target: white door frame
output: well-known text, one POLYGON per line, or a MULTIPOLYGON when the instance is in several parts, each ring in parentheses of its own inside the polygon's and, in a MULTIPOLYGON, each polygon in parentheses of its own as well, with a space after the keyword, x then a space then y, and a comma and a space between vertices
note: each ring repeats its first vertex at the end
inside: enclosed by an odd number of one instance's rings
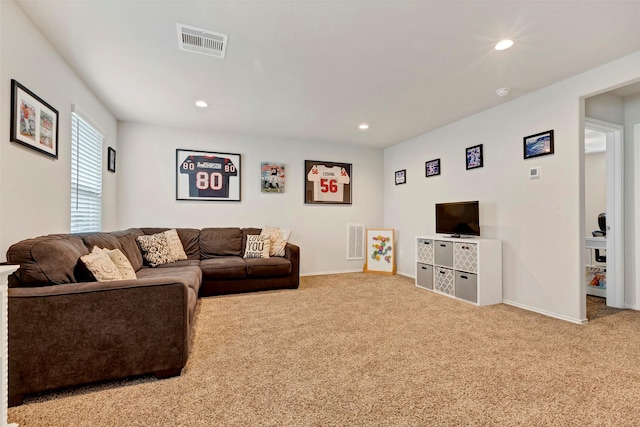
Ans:
POLYGON ((602 132, 606 134, 606 147, 607 203, 606 212, 607 234, 606 242, 607 246, 607 270, 606 305, 621 308, 625 308, 624 289, 624 216, 623 193, 624 189, 623 134, 623 126, 591 118, 585 117, 585 128, 602 132))
POLYGON ((635 206, 635 239, 634 243, 635 249, 635 282, 634 286, 636 291, 635 294, 636 295, 634 303, 626 307, 640 310, 639 297, 640 293, 640 210, 640 130, 640 123, 636 123, 634 126, 634 151, 635 155, 634 164, 634 174, 635 188, 634 192, 635 206))

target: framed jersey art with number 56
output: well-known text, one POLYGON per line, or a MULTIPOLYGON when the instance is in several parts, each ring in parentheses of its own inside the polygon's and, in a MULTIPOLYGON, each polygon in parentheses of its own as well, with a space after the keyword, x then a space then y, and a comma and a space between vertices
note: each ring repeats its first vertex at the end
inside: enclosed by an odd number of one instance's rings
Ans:
POLYGON ((176 149, 176 200, 231 201, 240 201, 241 197, 240 175, 241 169, 241 154, 224 153, 176 149))
POLYGON ((347 163, 330 162, 305 160, 305 204, 351 204, 352 200, 351 195, 352 165, 347 163))

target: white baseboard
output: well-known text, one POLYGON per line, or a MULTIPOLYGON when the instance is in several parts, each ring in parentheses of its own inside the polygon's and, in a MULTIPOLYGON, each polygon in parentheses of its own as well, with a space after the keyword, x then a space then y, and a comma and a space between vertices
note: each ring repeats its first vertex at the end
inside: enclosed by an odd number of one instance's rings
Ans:
POLYGON ((512 301, 507 300, 503 300, 504 304, 510 305, 526 310, 538 313, 547 316, 577 324, 584 324, 588 323, 588 319, 578 319, 542 310, 522 304, 512 301))
POLYGON ((629 304, 625 305, 625 308, 630 309, 636 310, 640 310, 640 306, 634 305, 627 305, 629 304))
POLYGON ((362 269, 359 269, 355 270, 350 270, 336 271, 332 271, 316 272, 300 273, 300 277, 309 276, 326 275, 335 274, 354 273, 363 272, 363 270, 362 269))
MULTIPOLYGON (((363 273, 362 269, 358 269, 356 270, 351 270, 335 271, 319 272, 301 273, 300 275, 301 277, 308 276, 327 275, 334 274, 357 273, 363 273)), ((415 279, 415 275, 414 274, 410 274, 399 272, 396 273, 399 275, 404 276, 410 278, 415 279)))

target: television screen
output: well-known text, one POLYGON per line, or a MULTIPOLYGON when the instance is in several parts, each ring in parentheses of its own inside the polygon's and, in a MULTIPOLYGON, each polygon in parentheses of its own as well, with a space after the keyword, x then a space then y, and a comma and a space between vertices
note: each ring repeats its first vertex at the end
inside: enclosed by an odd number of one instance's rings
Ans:
POLYGON ((443 203, 436 204, 436 233, 443 234, 451 234, 454 236, 463 235, 480 236, 479 215, 479 205, 478 201, 443 203))

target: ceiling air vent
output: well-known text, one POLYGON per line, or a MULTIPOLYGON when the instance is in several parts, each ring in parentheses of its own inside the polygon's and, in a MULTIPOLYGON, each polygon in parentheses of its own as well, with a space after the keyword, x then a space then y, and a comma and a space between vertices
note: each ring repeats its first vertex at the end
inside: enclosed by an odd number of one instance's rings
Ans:
POLYGON ((179 49, 187 51, 221 58, 225 58, 228 35, 219 33, 204 29, 177 23, 179 49))

